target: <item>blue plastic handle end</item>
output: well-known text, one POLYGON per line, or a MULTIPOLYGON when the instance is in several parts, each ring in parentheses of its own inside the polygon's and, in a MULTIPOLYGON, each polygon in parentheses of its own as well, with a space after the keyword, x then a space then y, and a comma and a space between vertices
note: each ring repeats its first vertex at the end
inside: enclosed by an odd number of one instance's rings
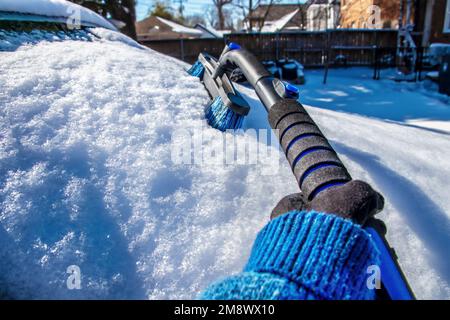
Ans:
POLYGON ((289 98, 293 98, 297 99, 299 96, 299 89, 295 86, 287 82, 284 82, 285 89, 287 97, 289 98))
POLYGON ((231 50, 236 50, 241 49, 241 46, 239 44, 232 42, 231 42, 228 44, 228 48, 231 50))

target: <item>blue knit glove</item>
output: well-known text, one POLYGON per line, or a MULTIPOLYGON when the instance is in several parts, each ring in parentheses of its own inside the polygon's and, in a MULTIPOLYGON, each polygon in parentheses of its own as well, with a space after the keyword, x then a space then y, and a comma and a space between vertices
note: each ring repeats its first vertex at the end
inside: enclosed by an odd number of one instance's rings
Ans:
POLYGON ((367 276, 367 268, 371 265, 379 264, 379 252, 375 247, 371 238, 365 230, 349 221, 333 215, 313 212, 302 212, 294 211, 283 215, 273 220, 261 230, 255 241, 250 258, 243 273, 226 278, 211 285, 201 294, 200 299, 249 299, 253 300, 266 299, 334 299, 338 300, 347 299, 355 300, 364 299, 374 299, 375 291, 368 288, 366 284, 367 276))
POLYGON ((271 215, 272 221, 261 230, 255 241, 250 258, 243 273, 228 278, 211 285, 201 295, 201 299, 371 299, 375 298, 375 291, 368 288, 366 284, 368 266, 379 265, 379 253, 368 233, 360 226, 383 208, 384 198, 363 181, 351 181, 343 185, 328 189, 320 193, 311 201, 306 201, 301 194, 290 195, 282 199, 274 209, 271 215))

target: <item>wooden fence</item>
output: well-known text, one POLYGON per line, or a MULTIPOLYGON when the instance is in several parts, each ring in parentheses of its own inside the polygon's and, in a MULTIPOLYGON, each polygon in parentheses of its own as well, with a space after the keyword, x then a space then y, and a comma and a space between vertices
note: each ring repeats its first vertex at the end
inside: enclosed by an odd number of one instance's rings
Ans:
POLYGON ((349 30, 339 29, 317 32, 251 33, 237 33, 226 35, 224 39, 187 39, 145 41, 141 43, 155 50, 190 63, 194 62, 200 52, 205 51, 215 56, 219 56, 226 42, 236 42, 252 52, 261 60, 276 60, 282 58, 295 58, 307 67, 323 67, 327 60, 332 62, 339 55, 345 55, 348 65, 372 65, 377 54, 377 50, 383 52, 395 53, 395 49, 397 45, 397 30, 349 30))
POLYGON ((192 63, 196 60, 200 52, 207 52, 212 55, 218 57, 221 53, 226 43, 226 39, 172 39, 168 40, 163 40, 141 41, 142 44, 164 54, 168 55, 187 62, 192 63))

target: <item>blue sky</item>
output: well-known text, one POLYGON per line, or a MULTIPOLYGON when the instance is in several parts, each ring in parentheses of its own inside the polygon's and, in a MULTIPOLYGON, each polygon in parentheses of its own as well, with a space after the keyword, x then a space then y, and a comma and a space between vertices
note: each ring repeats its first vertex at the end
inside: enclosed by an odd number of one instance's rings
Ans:
MULTIPOLYGON (((204 8, 209 5, 212 5, 212 0, 183 0, 184 10, 184 15, 199 14, 204 12, 204 8)), ((148 11, 151 7, 155 0, 137 0, 137 8, 136 6, 137 14, 137 20, 141 20, 147 16, 148 11)), ((178 9, 179 3, 172 0, 172 7, 178 9)))
MULTIPOLYGON (((184 15, 200 14, 204 13, 205 9, 208 5, 212 5, 212 0, 183 0, 184 8, 184 15)), ((144 19, 147 15, 148 11, 151 7, 155 0, 137 0, 137 5, 136 9, 137 13, 137 21, 144 19)), ((171 1, 173 9, 178 9, 179 5, 179 2, 175 2, 178 0, 173 0, 171 1)), ((293 0, 282 0, 281 3, 297 3, 297 1, 293 0)), ((304 2, 307 0, 300 0, 300 2, 304 2)))

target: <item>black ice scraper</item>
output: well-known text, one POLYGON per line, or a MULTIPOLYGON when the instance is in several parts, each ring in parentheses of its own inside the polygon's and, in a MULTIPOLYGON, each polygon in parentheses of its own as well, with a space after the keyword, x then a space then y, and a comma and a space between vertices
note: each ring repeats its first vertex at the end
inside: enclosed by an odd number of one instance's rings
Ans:
MULTIPOLYGON (((298 95, 297 88, 272 76, 252 54, 233 42, 226 46, 218 60, 201 53, 198 61, 189 71, 192 75, 196 75, 202 80, 213 99, 213 103, 208 107, 206 115, 208 121, 212 126, 222 130, 229 128, 233 128, 242 123, 242 117, 248 113, 249 108, 227 77, 227 73, 235 69, 239 68, 243 75, 254 89, 268 113, 268 120, 273 130, 277 133, 280 144, 285 153, 305 200, 311 202, 322 192, 347 184, 352 178, 328 141, 302 105, 297 101, 298 95)), ((398 263, 394 251, 388 244, 385 238, 386 229, 381 221, 371 218, 365 225, 366 230, 370 233, 381 254, 381 274, 382 290, 378 290, 378 297, 396 300, 409 300, 415 298, 398 263)))

